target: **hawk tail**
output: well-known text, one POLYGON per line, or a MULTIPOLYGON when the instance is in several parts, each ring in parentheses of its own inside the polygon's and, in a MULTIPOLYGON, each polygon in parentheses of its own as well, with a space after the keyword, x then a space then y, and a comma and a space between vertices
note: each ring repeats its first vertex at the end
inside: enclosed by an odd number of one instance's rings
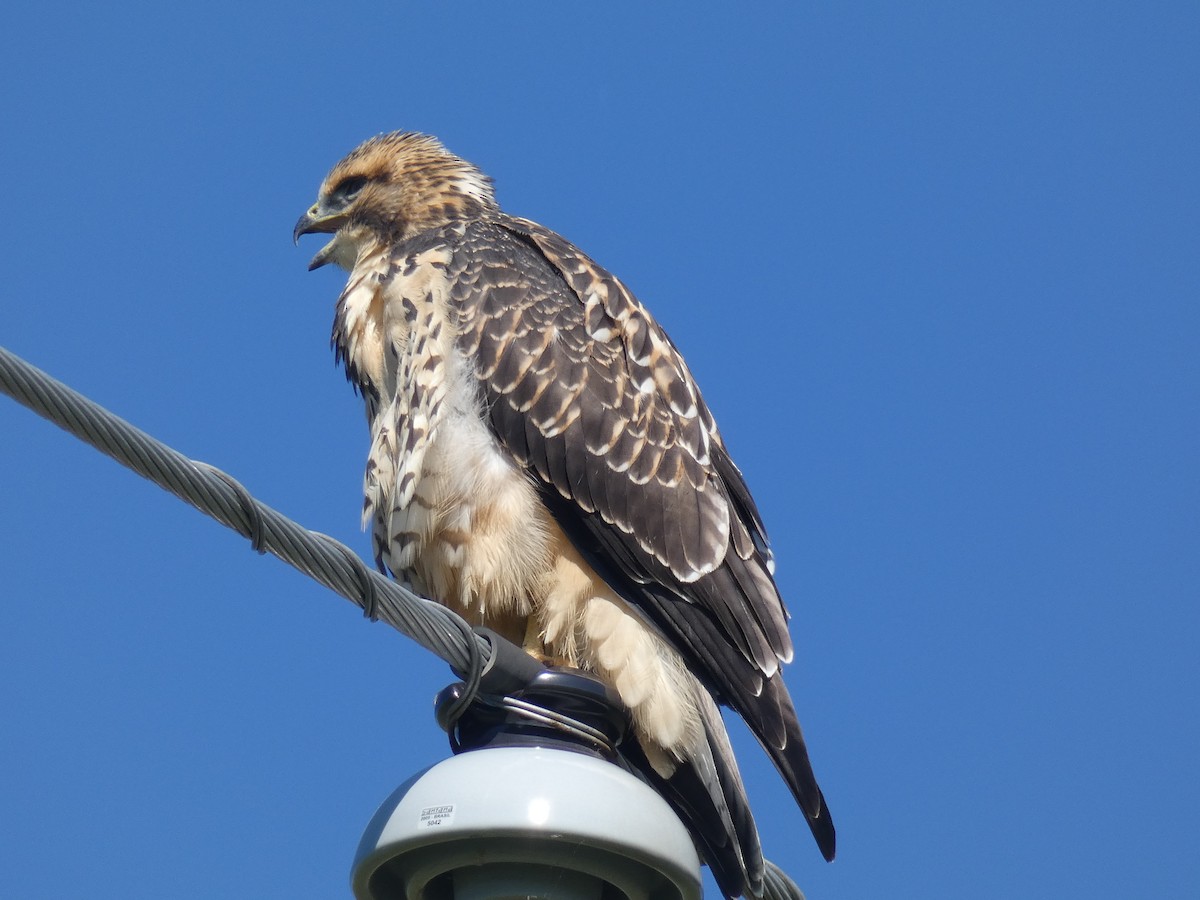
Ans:
MULTIPOLYGON (((670 777, 662 777, 649 761, 636 738, 627 738, 621 750, 626 759, 665 799, 693 836, 703 859, 726 898, 763 896, 766 870, 759 836, 725 728, 716 704, 710 699, 699 703, 706 741, 690 757, 678 763, 670 777)), ((697 686, 698 692, 708 693, 697 686)))
POLYGON ((824 797, 817 783, 810 761, 800 725, 793 705, 781 678, 777 675, 764 682, 763 698, 766 702, 746 716, 788 785, 803 813, 823 857, 828 861, 833 861, 836 851, 836 830, 824 797), (754 723, 753 718, 763 707, 777 710, 779 718, 772 729, 760 719, 754 723), (768 735, 780 735, 780 739, 771 739, 768 735))

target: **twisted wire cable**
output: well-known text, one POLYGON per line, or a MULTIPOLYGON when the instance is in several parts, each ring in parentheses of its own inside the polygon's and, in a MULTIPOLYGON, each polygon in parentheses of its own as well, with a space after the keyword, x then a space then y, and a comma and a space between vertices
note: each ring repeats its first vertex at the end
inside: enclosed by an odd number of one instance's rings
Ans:
POLYGON ((268 552, 359 606, 369 618, 382 620, 446 661, 467 679, 468 688, 478 687, 480 669, 491 656, 491 645, 456 614, 371 570, 350 548, 328 536, 307 529, 256 499, 228 473, 187 457, 164 444, 0 346, 0 391, 64 430, 250 540, 252 548, 261 553, 268 552))

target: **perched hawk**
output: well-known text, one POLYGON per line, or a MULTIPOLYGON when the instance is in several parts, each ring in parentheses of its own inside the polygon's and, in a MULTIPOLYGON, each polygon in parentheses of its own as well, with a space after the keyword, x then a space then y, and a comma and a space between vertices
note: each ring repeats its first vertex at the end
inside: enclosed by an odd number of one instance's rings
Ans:
POLYGON ((491 627, 539 656, 593 673, 613 686, 630 712, 645 773, 686 822, 727 896, 760 895, 765 871, 759 839, 717 704, 727 704, 745 719, 787 782, 827 860, 834 856, 835 835, 780 668, 793 652, 763 524, 753 500, 682 357, 649 313, 621 282, 556 233, 498 209, 490 179, 429 136, 397 132, 368 140, 335 165, 293 234, 333 233, 309 269, 334 262, 351 273, 336 305, 332 345, 365 400, 371 432, 363 511, 379 566, 472 621, 491 627))

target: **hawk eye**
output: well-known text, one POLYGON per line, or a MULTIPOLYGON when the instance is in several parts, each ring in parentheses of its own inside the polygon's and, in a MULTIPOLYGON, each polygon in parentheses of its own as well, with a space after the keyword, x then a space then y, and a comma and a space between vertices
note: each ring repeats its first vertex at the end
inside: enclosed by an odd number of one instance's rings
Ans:
POLYGON ((366 184, 368 180, 365 176, 351 176, 342 180, 332 192, 332 197, 341 205, 349 204, 355 198, 366 184))

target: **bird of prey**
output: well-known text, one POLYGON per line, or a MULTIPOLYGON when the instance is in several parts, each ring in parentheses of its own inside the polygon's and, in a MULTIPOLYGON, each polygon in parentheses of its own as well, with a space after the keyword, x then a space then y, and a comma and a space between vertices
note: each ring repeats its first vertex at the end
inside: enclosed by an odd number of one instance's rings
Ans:
POLYGON ((334 166, 293 232, 333 234, 308 268, 335 263, 351 273, 336 305, 332 341, 336 356, 365 401, 371 431, 363 514, 380 568, 475 623, 487 625, 540 657, 593 674, 615 689, 631 716, 633 740, 646 777, 681 814, 726 896, 759 896, 765 888, 761 844, 717 704, 728 705, 745 719, 787 782, 826 860, 834 857, 835 830, 813 772, 791 698, 779 670, 794 654, 763 522, 687 366, 668 336, 624 284, 561 236, 531 221, 500 211, 490 179, 427 135, 393 132, 367 140, 334 166))

